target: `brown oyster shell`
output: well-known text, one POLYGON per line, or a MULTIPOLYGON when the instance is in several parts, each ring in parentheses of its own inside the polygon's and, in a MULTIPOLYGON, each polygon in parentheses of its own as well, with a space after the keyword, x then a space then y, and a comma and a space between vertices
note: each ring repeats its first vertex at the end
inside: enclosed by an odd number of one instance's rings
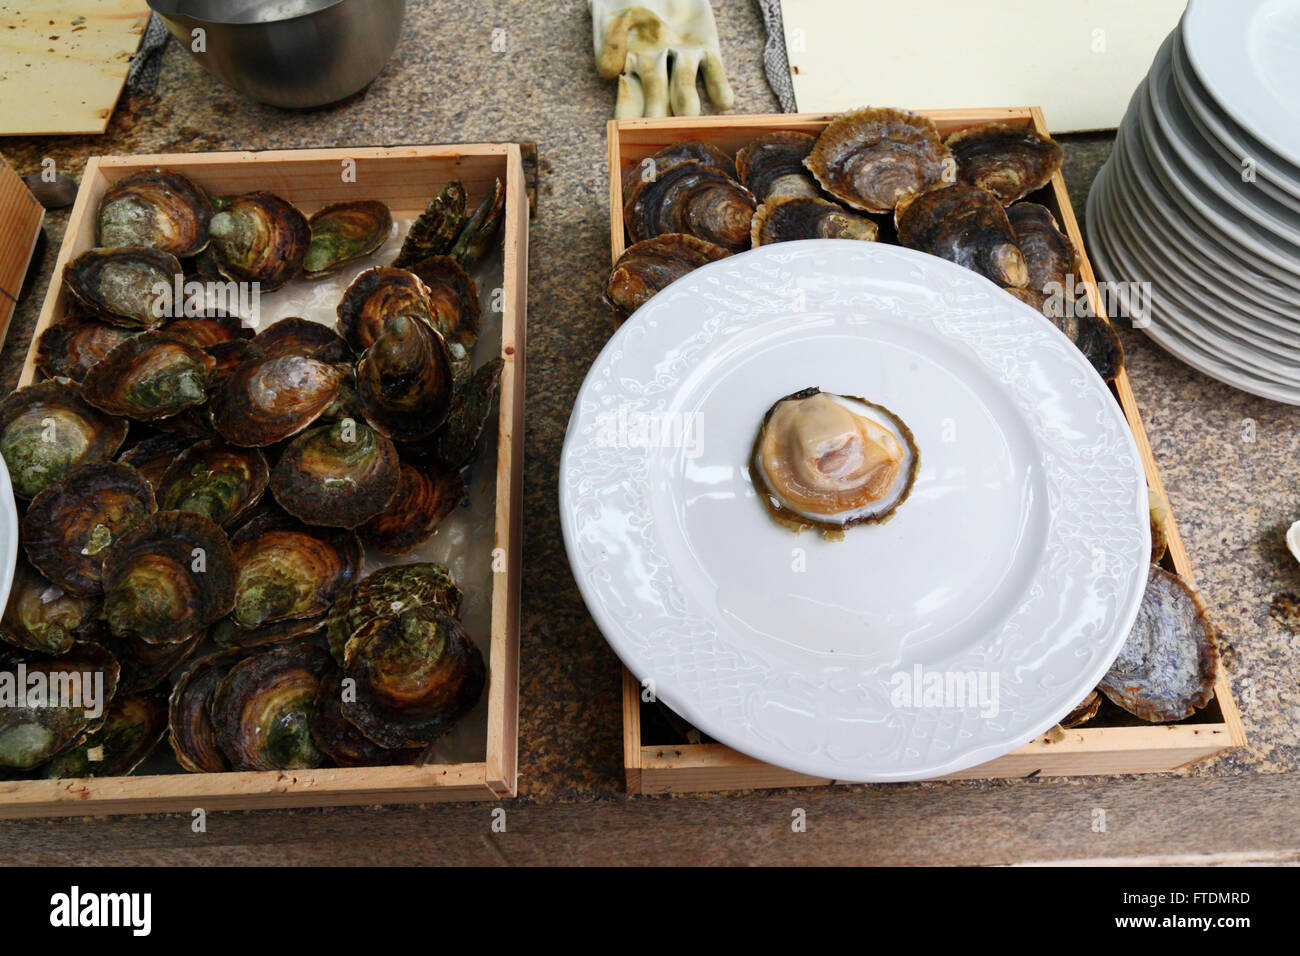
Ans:
MULTIPOLYGON (((56 658, 30 657, 21 659, 29 679, 36 674, 44 674, 47 689, 68 682, 56 675, 81 674, 81 685, 93 687, 98 674, 102 680, 102 699, 94 702, 105 707, 105 713, 97 717, 91 716, 86 705, 93 702, 83 697, 79 706, 51 706, 49 701, 24 702, 19 706, 0 707, 0 767, 21 770, 32 769, 76 742, 83 734, 93 732, 104 720, 117 688, 119 666, 111 653, 98 644, 80 642, 64 655, 56 658)), ((10 673, 8 682, 19 687, 15 671, 18 661, 10 659, 0 669, 10 673)))
POLYGON ((73 386, 60 380, 51 380, 19 388, 0 401, 0 449, 10 474, 15 495, 21 499, 30 499, 80 465, 113 458, 126 437, 128 422, 105 414, 87 403, 73 386))
POLYGON ((399 315, 418 316, 432 322, 432 309, 429 290, 419 278, 407 270, 388 267, 378 267, 361 272, 349 286, 337 308, 339 334, 358 355, 370 347, 384 330, 391 319, 399 315))
POLYGON ((367 200, 333 203, 312 214, 309 220, 311 240, 304 262, 304 274, 310 278, 320 277, 338 270, 349 262, 373 253, 387 240, 392 230, 392 215, 387 206, 380 202, 367 200))
POLYGON ((224 617, 209 629, 209 636, 216 645, 223 648, 251 648, 314 636, 325 628, 326 616, 322 614, 318 617, 284 620, 254 628, 240 627, 231 616, 224 617))
POLYGON ((775 131, 763 135, 741 149, 735 158, 739 181, 762 203, 775 198, 819 198, 821 194, 816 181, 803 163, 818 139, 814 135, 797 131, 775 131))
POLYGON ((1063 332, 1079 349, 1102 378, 1107 381, 1113 380, 1123 366, 1124 354, 1121 342, 1116 331, 1109 323, 1092 313, 1085 298, 1063 305, 1060 296, 1044 294, 1032 289, 1008 289, 1004 290, 1039 311, 1063 332))
POLYGON ((206 349, 219 343, 251 339, 254 334, 253 330, 238 317, 224 314, 212 314, 195 316, 178 316, 164 320, 156 329, 197 348, 206 349))
POLYGON ((431 537, 439 525, 466 497, 466 488, 459 473, 416 464, 410 461, 402 461, 397 491, 384 511, 360 526, 357 530, 362 542, 368 547, 385 554, 398 555, 409 553, 431 537))
POLYGON ((863 215, 849 211, 837 204, 822 199, 801 197, 772 199, 759 206, 752 220, 752 242, 755 247, 785 241, 824 238, 875 241, 880 230, 875 222, 863 215))
POLYGON ((221 440, 203 440, 192 445, 179 454, 163 475, 157 488, 158 506, 164 510, 193 512, 207 517, 222 526, 231 526, 260 500, 269 482, 269 464, 260 449, 235 446, 221 440))
POLYGON ((424 284, 427 290, 433 325, 450 345, 454 343, 468 350, 472 347, 479 330, 480 305, 475 282, 455 258, 450 256, 433 256, 414 264, 410 269, 424 284))
POLYGON ((1026 263, 1029 278, 1026 288, 1038 291, 1047 296, 1060 296, 1066 302, 1072 301, 1084 291, 1079 271, 1081 262, 1080 254, 1068 237, 1062 233, 1052 212, 1040 204, 1023 202, 1007 207, 1006 211, 1013 235, 1026 263))
POLYGON ((351 659, 348 649, 353 636, 367 623, 414 607, 431 605, 455 617, 459 616, 463 598, 462 592, 446 567, 430 562, 392 565, 376 570, 355 584, 336 601, 326 620, 326 639, 334 658, 341 666, 351 659))
MULTIPOLYGON (((23 650, 51 656, 60 656, 71 650, 76 641, 94 630, 100 605, 97 597, 80 597, 69 594, 50 582, 26 561, 20 558, 17 562, 7 604, 0 620, 0 642, 23 650)), ((0 652, 0 664, 5 655, 0 652)))
POLYGON ((234 649, 207 656, 192 663, 174 685, 169 702, 169 739, 178 761, 185 770, 192 772, 223 772, 231 769, 230 763, 219 746, 210 715, 210 705, 217 686, 234 666, 250 655, 244 649, 234 649))
POLYGON ((362 422, 344 421, 315 428, 295 438, 285 449, 273 471, 270 485, 273 496, 283 509, 306 523, 328 527, 355 528, 383 511, 396 492, 400 476, 400 460, 396 449, 391 441, 362 422))
POLYGON ((198 255, 208 245, 208 229, 213 210, 206 193, 189 179, 177 173, 156 168, 130 174, 109 187, 100 202, 97 218, 97 245, 101 247, 148 247, 182 258, 198 255))
POLYGON ((383 747, 368 738, 342 715, 342 671, 333 667, 322 678, 316 697, 310 721, 310 730, 317 747, 340 766, 385 766, 410 764, 418 761, 423 748, 403 749, 391 749, 383 747))
POLYGON ((36 365, 46 375, 52 378, 64 377, 79 383, 94 365, 125 340, 135 335, 138 331, 103 322, 81 310, 76 310, 60 321, 49 326, 38 338, 36 365))
POLYGON ((160 690, 130 695, 117 693, 108 709, 103 723, 74 747, 59 754, 45 765, 42 772, 47 779, 78 779, 129 776, 150 754, 167 731, 167 695, 160 690))
POLYGON ((63 282, 76 301, 93 315, 109 323, 135 329, 148 328, 158 324, 162 317, 157 310, 159 302, 155 292, 160 284, 171 289, 183 269, 176 257, 158 250, 139 248, 104 248, 88 250, 69 262, 64 269, 63 282))
POLYGON ((204 640, 205 633, 201 631, 180 642, 153 645, 132 636, 118 637, 102 627, 96 638, 115 655, 121 667, 119 690, 125 694, 135 694, 157 688, 176 670, 192 658, 204 640))
POLYGON ((446 420, 454 390, 452 360, 444 338, 420 318, 402 315, 390 320, 383 332, 361 358, 356 367, 357 397, 365 419, 380 434, 397 441, 416 441, 432 434, 446 420))
POLYGON ((333 366, 312 358, 290 355, 245 363, 237 367, 214 394, 210 404, 211 420, 218 433, 230 443, 244 447, 266 447, 290 437, 307 428, 329 408, 337 398, 342 382, 341 372, 333 366))
POLYGON ((298 317, 286 317, 275 322, 258 332, 253 342, 267 358, 277 358, 287 356, 303 356, 331 364, 351 361, 353 357, 351 350, 336 331, 321 323, 298 317))
POLYGON ((948 136, 945 144, 956 161, 958 181, 991 192, 1005 205, 1013 203, 1048 183, 1061 166, 1064 152, 1056 142, 1027 126, 1014 126, 993 122, 957 131, 948 136))
POLYGON ((499 396, 504 359, 496 358, 484 364, 455 392, 447 418, 426 444, 407 446, 414 460, 429 459, 446 471, 457 471, 469 463, 487 428, 493 408, 499 396))
POLYGON ((1096 716, 1101 705, 1102 696, 1097 690, 1093 690, 1065 717, 1060 722, 1060 726, 1065 729, 1073 729, 1086 723, 1096 716))
POLYGON ((892 213, 899 204, 940 184, 953 182, 956 174, 955 165, 932 120, 914 113, 890 108, 865 108, 844 113, 828 123, 804 162, 825 192, 855 209, 875 213, 892 213))
POLYGON ((207 352, 160 332, 146 332, 124 341, 87 372, 82 387, 82 394, 88 402, 107 413, 140 421, 152 421, 176 415, 188 408, 204 403, 216 361, 207 352))
POLYGON ((1005 209, 991 193, 960 183, 935 188, 901 204, 895 214, 900 244, 946 259, 980 274, 1003 287, 1025 288, 1029 279, 1028 270, 1022 253, 1017 245, 1005 209))
POLYGON ((683 141, 665 147, 625 170, 622 177, 623 194, 628 195, 642 182, 655 178, 661 171, 683 162, 696 162, 713 168, 729 178, 738 180, 736 164, 726 153, 714 146, 700 141, 683 141))
POLYGON ((1165 531, 1165 526, 1170 518, 1164 500, 1153 489, 1148 488, 1150 530, 1152 543, 1151 564, 1157 564, 1163 559, 1168 547, 1168 541, 1165 531))
POLYGON ((181 453, 195 443, 198 439, 190 435, 175 433, 162 433, 142 440, 134 444, 120 454, 117 459, 119 463, 130 465, 144 477, 156 494, 163 475, 181 453))
POLYGON ((1180 577, 1154 565, 1149 570, 1147 585, 1134 627, 1098 688, 1114 703, 1143 720, 1158 723, 1177 721, 1189 716, 1212 700, 1219 661, 1216 632, 1198 594, 1180 577))
POLYGON ((311 238, 311 232, 307 220, 299 210, 286 200, 266 192, 255 192, 224 201, 210 222, 209 229, 218 267, 227 278, 236 281, 259 283, 262 293, 279 289, 301 273, 311 238))
POLYGON ((698 267, 730 255, 729 251, 707 241, 686 234, 668 233, 633 244, 620 256, 611 273, 605 287, 606 299, 612 306, 626 315, 630 315, 670 284, 698 267))
POLYGON ((754 196, 736 181, 713 167, 687 160, 658 170, 655 178, 638 182, 624 203, 624 218, 630 237, 636 242, 670 233, 684 233, 713 243, 731 251, 740 251, 750 247, 750 223, 757 204, 754 196))

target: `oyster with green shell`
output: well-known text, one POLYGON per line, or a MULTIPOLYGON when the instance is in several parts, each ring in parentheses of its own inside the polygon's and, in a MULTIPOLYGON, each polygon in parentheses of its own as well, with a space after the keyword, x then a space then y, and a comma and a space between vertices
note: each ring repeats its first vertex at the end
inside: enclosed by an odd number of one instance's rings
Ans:
POLYGON ((45 578, 25 560, 20 558, 17 562, 7 604, 0 620, 0 642, 23 650, 51 656, 60 656, 70 651, 76 642, 95 629, 100 605, 98 596, 81 597, 69 594, 45 578))
POLYGON ((128 422, 105 414, 85 401, 74 386, 59 380, 49 380, 21 388, 0 400, 0 451, 8 468, 16 497, 30 499, 80 465, 111 459, 122 445, 128 430, 128 422))
POLYGON ((165 510, 193 512, 205 516, 220 525, 231 526, 260 500, 269 482, 269 464, 260 449, 239 447, 218 439, 200 441, 191 445, 179 454, 161 477, 157 490, 158 506, 165 510))
POLYGON ((117 461, 135 468, 149 483, 154 490, 156 496, 162 477, 180 454, 200 439, 190 435, 164 432, 139 440, 126 449, 117 457, 117 461))
POLYGON ((453 616, 460 616, 462 593, 448 569, 436 563, 422 562, 394 565, 377 570, 355 584, 335 601, 326 621, 326 638, 332 654, 341 667, 349 659, 348 646, 350 639, 368 622, 415 607, 433 606, 453 616))
POLYGON ((157 325, 162 317, 158 308, 160 292, 171 289, 183 269, 175 256, 158 250, 142 248, 118 247, 93 249, 79 255, 67 264, 63 273, 63 282, 74 299, 92 315, 108 323, 134 329, 143 329, 157 325))
POLYGON ((393 220, 390 210, 382 202, 363 200, 336 203, 326 206, 312 215, 308 221, 310 232, 310 242, 303 266, 305 275, 310 278, 321 277, 342 268, 346 263, 373 253, 387 240, 392 231, 393 220))
POLYGON ((506 190, 500 179, 496 179, 491 191, 468 218, 452 246, 450 253, 467 271, 475 268, 496 242, 504 217, 506 190))
POLYGON ((398 269, 405 269, 430 256, 448 254, 466 223, 467 215, 467 198, 463 184, 458 181, 449 181, 412 225, 392 266, 398 269))
POLYGON ((205 192, 189 179, 177 173, 158 169, 150 169, 131 174, 111 185, 101 199, 96 222, 99 247, 142 247, 154 249, 182 258, 199 255, 208 244, 212 206, 205 192))
POLYGON ((160 332, 146 332, 124 341, 87 372, 82 385, 82 396, 91 404, 112 415, 148 422, 171 417, 205 402, 216 360, 202 349, 160 332))
POLYGON ((221 201, 219 210, 210 221, 209 230, 218 268, 228 278, 235 281, 259 283, 262 292, 270 292, 282 287, 302 272, 311 240, 311 229, 305 216, 288 201, 267 192, 255 192, 221 201))
POLYGON ((325 614, 307 618, 288 619, 252 628, 241 627, 231 614, 218 621, 208 631, 213 643, 222 648, 251 648, 314 636, 325 628, 325 614))
POLYGON ((325 765, 327 759, 317 748, 310 732, 310 721, 320 681, 332 665, 328 654, 313 644, 300 643, 260 649, 234 665, 216 687, 211 699, 210 716, 216 740, 232 769, 249 771, 309 769, 325 765))
POLYGON ((46 578, 69 595, 84 597, 100 595, 103 559, 114 543, 157 510, 154 493, 147 480, 130 465, 112 462, 96 462, 77 468, 60 481, 44 490, 33 499, 22 521, 22 541, 29 560, 46 578))
POLYGON ((465 466, 473 456, 489 423, 492 410, 499 396, 504 360, 498 357, 482 365, 467 382, 458 388, 455 392, 445 421, 423 446, 416 446, 418 455, 426 451, 443 470, 455 471, 465 466))
POLYGON ((5 675, 0 684, 19 689, 0 711, 0 768, 31 770, 71 746, 84 734, 92 732, 104 721, 107 710, 116 692, 119 668, 111 653, 99 644, 79 642, 61 657, 20 657, 6 661, 0 668, 5 675), (21 664, 25 670, 28 684, 20 686, 16 669, 21 664), (67 692, 55 696, 54 687, 67 692))
POLYGON ((375 342, 393 318, 404 315, 422 318, 432 325, 434 321, 429 288, 413 273, 403 269, 376 266, 359 274, 347 288, 337 308, 337 331, 354 352, 361 355, 375 342))
POLYGON ((130 696, 117 694, 109 707, 103 724, 79 743, 50 760, 41 770, 47 779, 71 779, 112 777, 129 775, 148 757, 167 731, 167 694, 154 690, 130 696))
POLYGON ((272 473, 270 485, 274 498, 285 511, 308 524, 330 527, 355 528, 383 511, 396 492, 400 475, 398 451, 391 441, 361 421, 345 420, 314 428, 293 439, 283 452, 272 473))
POLYGON ((356 367, 357 393, 362 412, 368 424, 381 434, 396 441, 416 441, 432 434, 445 420, 450 409, 454 388, 454 376, 450 352, 442 336, 421 319, 400 314, 391 319, 382 333, 361 358, 356 367))

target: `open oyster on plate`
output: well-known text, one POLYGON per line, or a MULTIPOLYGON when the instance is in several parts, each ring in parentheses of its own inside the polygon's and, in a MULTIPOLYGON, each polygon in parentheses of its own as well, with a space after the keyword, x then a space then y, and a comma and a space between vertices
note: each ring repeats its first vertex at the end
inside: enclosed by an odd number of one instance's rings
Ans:
POLYGON ((21 388, 0 400, 0 449, 10 474, 15 495, 21 499, 30 499, 80 465, 109 459, 116 454, 127 434, 128 422, 105 414, 87 403, 73 386, 60 380, 48 380, 21 388))
POLYGON ((833 536, 854 525, 883 522, 891 517, 912 491, 921 456, 911 431, 896 415, 883 406, 859 398, 831 394, 814 387, 798 391, 777 401, 764 417, 753 446, 749 471, 759 498, 778 522, 796 531, 811 527, 833 536))
POLYGON ((311 242, 311 229, 305 216, 288 201, 267 192, 255 192, 224 201, 209 223, 209 231, 217 265, 223 275, 235 281, 260 283, 261 292, 269 292, 278 289, 300 274, 311 242))
POLYGON ((615 264, 605 287, 606 300, 617 310, 629 315, 670 284, 698 267, 730 255, 729 250, 691 235, 668 233, 635 243, 624 251, 615 264))
POLYGON ((976 272, 1004 287, 1024 288, 1029 280, 1028 269, 1005 211, 995 196, 984 190, 958 183, 938 187, 906 201, 898 207, 895 217, 900 244, 943 258, 976 272))
POLYGON ((687 161, 659 167, 654 178, 639 180, 625 201, 624 220, 634 243, 669 233, 684 233, 713 243, 732 252, 750 248, 750 224, 757 202, 749 190, 715 167, 694 161, 687 161))
POLYGON ((852 212, 835 203, 818 198, 771 198, 758 207, 752 221, 752 242, 754 246, 804 239, 831 238, 875 241, 879 231, 877 224, 866 216, 852 212))
POLYGON ((66 265, 63 274, 63 282, 74 299, 90 313, 108 323, 134 329, 147 328, 158 324, 161 316, 155 312, 160 289, 171 288, 182 269, 178 259, 169 253, 145 248, 116 247, 93 249, 81 254, 66 265))
POLYGON ((1005 205, 1013 203, 1048 183, 1061 166, 1064 152, 1056 142, 1029 127, 1015 126, 993 122, 957 131, 949 136, 945 144, 956 160, 958 181, 991 192, 1005 205))
POLYGON ((174 172, 152 169, 131 174, 110 186, 100 203, 97 220, 98 247, 141 247, 155 249, 180 258, 199 255, 209 242, 209 223, 213 214, 211 203, 203 190, 187 178, 174 172))
POLYGON ((929 118, 905 111, 888 108, 867 108, 844 113, 830 122, 822 132, 804 162, 824 191, 853 208, 872 213, 890 213, 902 202, 940 184, 953 182, 956 174, 952 156, 941 140, 936 125, 929 118))
POLYGON ((795 131, 778 131, 762 135, 739 151, 736 157, 736 168, 740 182, 762 203, 775 198, 819 198, 821 194, 816 181, 803 163, 818 139, 812 134, 795 131))

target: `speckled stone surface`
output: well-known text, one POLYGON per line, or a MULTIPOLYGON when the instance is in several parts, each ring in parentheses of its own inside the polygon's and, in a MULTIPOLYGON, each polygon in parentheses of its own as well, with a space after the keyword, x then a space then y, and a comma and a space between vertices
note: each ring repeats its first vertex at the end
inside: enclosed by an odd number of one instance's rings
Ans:
MULTIPOLYGON (((598 841, 637 829, 625 816, 643 807, 649 827, 682 826, 683 840, 712 841, 709 821, 727 817, 733 845, 759 840, 766 858, 782 859, 758 831, 742 833, 748 813, 775 816, 761 827, 788 831, 790 802, 832 810, 843 820, 857 819, 872 806, 942 837, 942 806, 1034 846, 1020 855, 1090 856, 1064 830, 1029 833, 1005 815, 1030 806, 1125 804, 1133 814, 1159 814, 1161 802, 1142 799, 1144 784, 1180 804, 1229 799, 1223 781, 1158 778, 908 785, 894 788, 838 787, 819 792, 629 799, 623 794, 619 665, 591 622, 569 573, 557 517, 557 462, 569 412, 585 373, 616 324, 598 300, 609 262, 605 128, 615 91, 591 70, 590 25, 585 3, 483 2, 476 0, 412 0, 402 40, 393 60, 368 92, 336 108, 293 114, 255 105, 220 86, 174 44, 167 51, 157 94, 123 100, 105 137, 0 140, 0 149, 21 172, 33 171, 46 155, 73 176, 93 154, 512 140, 536 140, 542 157, 538 212, 531 231, 526 441, 520 746, 521 804, 619 803, 598 841), (493 50, 493 30, 505 29, 504 51, 493 50), (667 804, 680 808, 676 816, 651 809, 667 804)), ((1299 769, 1300 664, 1295 635, 1269 613, 1275 594, 1300 591, 1300 566, 1284 551, 1283 531, 1300 513, 1300 411, 1231 390, 1177 363, 1136 332, 1123 331, 1133 386, 1205 599, 1227 645, 1230 672, 1251 743, 1249 750, 1198 765, 1182 776, 1223 777, 1289 774, 1299 769)), ((762 76, 762 22, 750 0, 714 0, 738 112, 775 112, 776 103, 762 76)), ((139 821, 15 824, 0 846, 14 848, 22 833, 39 834, 48 859, 59 860, 59 848, 90 844, 94 827, 110 827, 123 846, 154 847, 124 861, 165 862, 175 840, 149 837, 139 821)), ((18 310, 0 361, 0 384, 13 388, 50 275, 66 217, 56 213, 47 218, 51 242, 35 292, 18 310)), ((470 820, 468 808, 388 811, 338 810, 330 817, 390 837, 423 819, 470 820)), ((1066 175, 1080 220, 1089 182, 1110 148, 1108 135, 1066 138, 1066 175)), ((282 835, 322 811, 286 811, 245 823, 246 853, 212 857, 234 862, 276 860, 261 829, 283 825, 282 835)), ((1212 841, 1132 822, 1134 840, 1103 852, 1154 852, 1152 839, 1200 852, 1212 841)), ((1288 832, 1237 828, 1223 850, 1288 846, 1297 844, 1294 812, 1288 832)), ((965 862, 1009 857, 967 832, 971 850, 948 854, 965 862)), ((1261 780, 1240 790, 1275 804, 1295 788, 1261 780)))

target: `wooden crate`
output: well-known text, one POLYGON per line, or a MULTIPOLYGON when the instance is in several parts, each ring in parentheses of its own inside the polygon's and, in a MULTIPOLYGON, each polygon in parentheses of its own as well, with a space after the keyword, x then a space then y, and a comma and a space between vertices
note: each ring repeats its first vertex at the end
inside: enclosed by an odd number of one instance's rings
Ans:
POLYGON ((18 174, 0 154, 0 235, 4 241, 0 245, 0 346, 4 341, 38 242, 45 211, 18 174))
POLYGON ((110 184, 139 169, 159 166, 185 174, 214 194, 231 195, 262 188, 292 201, 308 214, 333 201, 356 198, 358 187, 342 182, 343 162, 355 161, 356 182, 365 184, 365 198, 384 201, 398 220, 416 217, 448 179, 461 180, 473 204, 487 194, 498 177, 506 184, 501 392, 497 454, 494 546, 505 555, 506 570, 493 575, 489 658, 487 746, 482 761, 463 764, 204 774, 149 775, 53 781, 0 782, 0 818, 84 814, 241 809, 498 799, 517 793, 518 639, 522 537, 522 475, 527 262, 529 206, 519 145, 511 143, 470 145, 188 154, 93 158, 88 161, 21 379, 23 385, 35 379, 35 342, 41 331, 66 313, 66 293, 60 280, 66 262, 94 245, 94 218, 101 198, 110 184))
MULTIPOLYGON (((1170 770, 1246 744, 1243 727, 1225 675, 1221 668, 1215 683, 1215 701, 1186 721, 1171 725, 1093 727, 1086 724, 1055 739, 1047 734, 1000 758, 941 779, 966 779, 1149 772, 1170 770)), ((744 755, 720 744, 656 744, 643 741, 644 704, 636 676, 623 670, 624 765, 629 793, 655 793, 828 785, 836 781, 797 774, 744 755)), ((658 150, 684 140, 701 140, 732 154, 765 132, 792 130, 818 134, 836 114, 779 114, 610 121, 608 128, 612 259, 617 260, 627 246, 623 215, 623 177, 658 150)), ((1194 584, 1194 575, 1167 500, 1126 372, 1121 372, 1111 388, 1129 423, 1144 464, 1149 486, 1166 503, 1168 552, 1162 564, 1194 584)), ((1033 127, 1046 136, 1049 130, 1038 107, 921 111, 935 121, 941 134, 991 121, 1033 127)), ((1028 197, 1049 207, 1081 253, 1085 246, 1060 172, 1047 187, 1028 197)), ((1095 311, 1106 317, 1085 252, 1080 272, 1095 311)))

